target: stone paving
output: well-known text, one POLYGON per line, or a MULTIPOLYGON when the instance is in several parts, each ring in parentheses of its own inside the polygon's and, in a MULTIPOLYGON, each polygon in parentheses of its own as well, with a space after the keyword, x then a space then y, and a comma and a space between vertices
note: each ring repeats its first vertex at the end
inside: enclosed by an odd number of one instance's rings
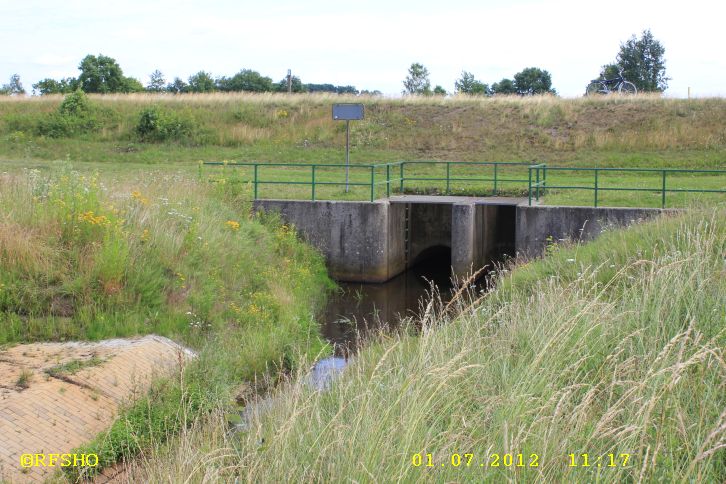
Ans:
POLYGON ((194 353, 165 338, 152 335, 134 339, 117 339, 91 343, 41 343, 17 345, 0 351, 0 482, 41 482, 55 472, 58 468, 34 467, 24 469, 20 464, 21 454, 62 454, 90 440, 112 424, 119 406, 141 396, 148 389, 153 377, 171 375, 182 362, 194 357, 194 353), (59 365, 73 363, 82 369, 65 371, 59 365))

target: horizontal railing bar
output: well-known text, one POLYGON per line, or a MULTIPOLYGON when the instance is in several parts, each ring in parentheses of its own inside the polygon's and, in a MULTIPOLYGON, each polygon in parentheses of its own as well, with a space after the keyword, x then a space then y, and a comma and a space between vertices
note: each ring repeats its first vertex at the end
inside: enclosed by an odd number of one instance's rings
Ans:
MULTIPOLYGON (((448 181, 462 181, 466 182, 479 181, 495 181, 495 178, 449 178, 448 181)), ((405 180, 410 181, 446 181, 448 178, 431 178, 409 177, 405 177, 405 180)), ((507 182, 511 182, 526 183, 529 181, 526 179, 512 179, 496 178, 497 183, 501 181, 507 182)))
MULTIPOLYGON (((222 162, 204 162, 203 165, 222 166, 247 166, 252 167, 256 166, 261 167, 269 167, 273 166, 278 167, 293 167, 303 169, 308 169, 314 166, 317 168, 328 168, 326 167, 337 168, 346 167, 346 164, 316 164, 294 163, 244 163, 230 162, 226 163, 222 162)), ((348 168, 362 168, 368 169, 375 167, 376 165, 372 165, 350 164, 348 168)), ((380 166, 386 166, 384 165, 377 165, 380 166)))
MULTIPOLYGON (((527 166, 533 169, 544 168, 548 171, 589 171, 635 172, 668 173, 697 173, 726 174, 726 170, 698 169, 670 168, 596 167, 564 167, 548 166, 544 164, 532 165, 525 162, 468 162, 446 161, 400 161, 396 162, 373 164, 355 164, 347 165, 351 168, 367 169, 374 168, 383 168, 387 166, 399 166, 403 164, 439 164, 462 165, 477 165, 492 166, 496 165, 517 166, 527 166)), ((314 166, 318 168, 336 168, 345 167, 345 164, 288 163, 271 163, 263 162, 259 163, 243 162, 203 162, 204 165, 217 166, 247 166, 252 167, 256 166, 263 167, 267 166, 286 167, 292 167, 304 169, 314 166)))
MULTIPOLYGON (((301 182, 296 182, 274 181, 262 181, 258 180, 257 183, 260 184, 280 184, 284 185, 288 184, 293 185, 313 185, 313 181, 301 182)), ((314 184, 316 185, 320 185, 324 184, 329 185, 346 185, 346 182, 319 182, 316 180, 314 184)), ((359 183, 349 182, 348 185, 355 186, 361 186, 370 187, 370 182, 366 183, 359 183)))
MULTIPOLYGON (((598 186, 596 190, 601 191, 645 191, 662 193, 664 190, 660 187, 647 188, 625 187, 604 187, 598 186)), ((686 189, 666 188, 665 192, 696 192, 719 193, 726 193, 726 190, 706 189, 686 189)), ((566 186, 546 185, 547 190, 556 189, 578 189, 595 190, 595 186, 566 186)), ((533 188, 535 185, 533 182, 533 188)))
POLYGON ((595 171, 633 172, 648 172, 661 174, 662 172, 672 173, 676 172, 681 173, 707 173, 726 174, 726 170, 697 170, 673 168, 606 168, 578 167, 559 167, 547 166, 546 171, 586 171, 590 172, 595 171))

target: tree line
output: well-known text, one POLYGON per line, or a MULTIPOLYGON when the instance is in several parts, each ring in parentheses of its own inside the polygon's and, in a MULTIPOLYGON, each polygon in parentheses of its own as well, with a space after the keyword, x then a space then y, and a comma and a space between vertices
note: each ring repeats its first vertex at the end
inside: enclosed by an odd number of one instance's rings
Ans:
MULTIPOLYGON (((307 92, 323 92, 341 94, 380 94, 380 91, 360 91, 353 85, 336 85, 329 83, 303 83, 298 76, 289 76, 275 83, 271 78, 251 69, 243 69, 231 77, 214 77, 211 73, 201 70, 184 80, 178 76, 167 82, 163 72, 156 70, 150 74, 148 83, 145 87, 137 78, 125 76, 121 67, 114 58, 101 54, 97 56, 89 54, 78 65, 80 73, 77 78, 70 77, 57 80, 50 78, 43 79, 32 86, 34 92, 41 95, 54 94, 65 94, 79 90, 88 93, 106 93, 165 92, 177 94, 185 93, 234 92, 292 92, 296 93, 307 92)), ((0 92, 7 94, 25 94, 17 73, 11 79, 11 83, 4 86, 0 92)))
MULTIPOLYGON (((666 77, 664 55, 666 50, 649 29, 643 31, 639 39, 634 35, 620 46, 615 62, 603 65, 598 80, 611 79, 621 75, 627 80, 635 85, 640 92, 662 92, 666 89, 670 78, 666 77)), ((470 72, 464 70, 455 82, 455 94, 490 96, 500 94, 532 95, 537 94, 557 94, 552 85, 551 75, 548 71, 537 67, 528 67, 514 75, 512 79, 505 78, 490 85, 479 80, 470 72)), ((420 63, 414 63, 409 67, 408 75, 403 82, 404 87, 403 94, 412 95, 447 95, 446 89, 438 85, 431 89, 428 69, 420 63)))
MULTIPOLYGON (((360 94, 381 95, 380 91, 358 90, 355 86, 345 85, 303 83, 298 76, 290 76, 276 82, 254 70, 244 69, 230 77, 214 77, 208 72, 202 70, 184 80, 177 76, 168 82, 162 71, 156 70, 150 74, 149 83, 145 86, 135 78, 125 76, 116 60, 103 54, 89 55, 83 58, 78 67, 80 73, 77 78, 43 79, 32 86, 34 94, 64 94, 80 90, 86 93, 127 93, 140 92, 197 93, 220 92, 321 92, 356 95, 360 94)), ((639 38, 634 35, 620 46, 615 62, 603 65, 598 79, 614 78, 622 72, 624 78, 633 83, 640 92, 661 92, 666 89, 670 78, 666 77, 665 69, 664 48, 649 30, 644 30, 639 38)), ((498 94, 532 95, 537 94, 556 94, 550 72, 538 67, 527 67, 510 78, 504 78, 490 85, 479 80, 470 72, 464 70, 454 84, 456 94, 490 96, 498 94)), ((447 91, 439 84, 432 88, 428 69, 420 63, 412 63, 408 70, 408 74, 403 82, 403 95, 448 95, 447 91)), ((12 95, 25 94, 19 75, 14 73, 9 83, 0 86, 0 94, 12 95)))
MULTIPOLYGON (((498 82, 494 82, 491 86, 476 79, 472 72, 462 71, 461 77, 455 81, 455 94, 491 96, 497 94, 518 94, 523 95, 546 94, 556 94, 556 90, 552 88, 551 74, 547 71, 536 67, 529 67, 514 75, 513 79, 505 78, 498 82)), ((420 63, 413 63, 409 68, 407 76, 403 82, 404 88, 403 95, 448 95, 447 91, 443 87, 438 85, 431 89, 428 69, 420 63)))

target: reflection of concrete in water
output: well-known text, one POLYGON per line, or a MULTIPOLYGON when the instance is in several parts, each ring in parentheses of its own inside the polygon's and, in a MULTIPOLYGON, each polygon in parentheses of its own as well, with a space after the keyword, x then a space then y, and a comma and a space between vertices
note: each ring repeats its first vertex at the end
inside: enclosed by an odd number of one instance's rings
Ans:
POLYGON ((324 314, 320 317, 323 335, 336 346, 336 354, 343 355, 347 353, 346 348, 354 350, 360 333, 381 328, 392 328, 399 324, 402 318, 415 315, 419 312, 421 301, 426 301, 430 295, 432 282, 436 285, 443 299, 448 299, 452 285, 450 279, 450 259, 447 252, 444 257, 435 257, 420 264, 385 283, 377 284, 339 283, 342 292, 331 297, 324 314))

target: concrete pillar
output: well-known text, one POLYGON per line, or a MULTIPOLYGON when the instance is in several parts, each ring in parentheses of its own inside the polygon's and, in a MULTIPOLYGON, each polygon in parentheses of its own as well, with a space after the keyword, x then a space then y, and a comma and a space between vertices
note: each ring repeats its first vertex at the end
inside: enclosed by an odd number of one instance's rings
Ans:
POLYGON ((469 273, 472 269, 477 251, 475 232, 475 222, 476 208, 474 204, 468 203, 458 203, 451 206, 452 213, 451 234, 451 260, 453 272, 457 276, 463 276, 469 273))

